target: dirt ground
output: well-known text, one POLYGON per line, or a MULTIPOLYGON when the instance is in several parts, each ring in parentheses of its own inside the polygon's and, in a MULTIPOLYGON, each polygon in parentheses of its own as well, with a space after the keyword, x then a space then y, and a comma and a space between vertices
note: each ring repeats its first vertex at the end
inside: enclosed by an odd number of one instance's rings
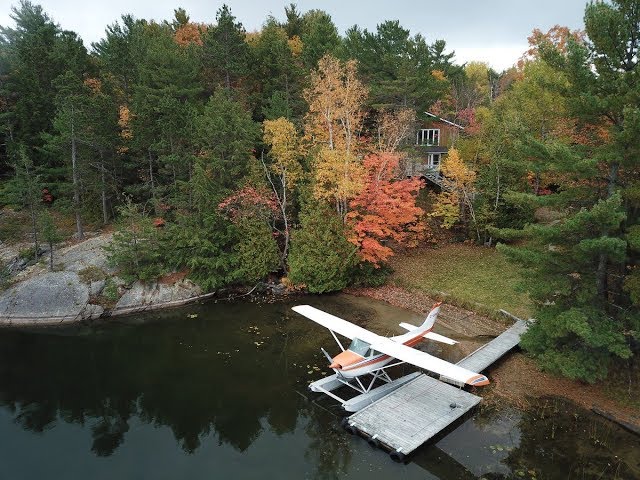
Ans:
MULTIPOLYGON (((640 429, 640 413, 638 409, 615 400, 606 383, 590 385, 564 378, 557 377, 539 370, 533 360, 518 351, 510 353, 490 369, 488 375, 492 383, 483 397, 489 403, 507 402, 521 408, 527 407, 531 401, 542 397, 555 396, 566 398, 587 409, 597 409, 610 415, 620 422, 625 422, 640 429)), ((463 355, 467 355, 505 330, 513 322, 506 317, 502 320, 489 318, 455 306, 443 304, 437 323, 449 332, 454 332, 450 336, 459 342, 458 347, 463 355)), ((345 292, 353 295, 377 299, 398 307, 421 313, 427 312, 436 301, 424 293, 406 290, 395 286, 384 286, 377 288, 366 288, 350 289, 345 292)))

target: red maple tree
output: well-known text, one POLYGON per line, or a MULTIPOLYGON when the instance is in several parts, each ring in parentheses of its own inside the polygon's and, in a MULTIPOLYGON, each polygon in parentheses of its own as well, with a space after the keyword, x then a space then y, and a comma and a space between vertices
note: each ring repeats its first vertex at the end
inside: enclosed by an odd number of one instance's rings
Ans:
POLYGON ((415 245, 419 234, 425 230, 420 220, 424 210, 416 206, 416 198, 422 183, 417 179, 393 180, 399 165, 400 156, 390 153, 375 153, 367 156, 363 161, 367 174, 364 189, 349 203, 350 211, 346 216, 352 232, 349 241, 358 246, 361 260, 372 262, 376 267, 393 255, 393 250, 386 242, 394 241, 400 244, 411 246, 415 245))
POLYGON ((267 219, 277 216, 278 210, 278 206, 274 194, 265 188, 255 188, 249 185, 246 185, 224 199, 218 204, 218 209, 225 214, 233 222, 245 217, 251 217, 267 219))

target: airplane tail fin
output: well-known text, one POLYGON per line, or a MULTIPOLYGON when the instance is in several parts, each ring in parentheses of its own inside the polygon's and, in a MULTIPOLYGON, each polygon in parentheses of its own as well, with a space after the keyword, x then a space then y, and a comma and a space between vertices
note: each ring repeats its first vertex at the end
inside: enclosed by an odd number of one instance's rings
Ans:
POLYGON ((431 329, 435 323, 439 312, 440 308, 442 302, 439 302, 434 305, 423 323, 420 327, 422 329, 431 329))

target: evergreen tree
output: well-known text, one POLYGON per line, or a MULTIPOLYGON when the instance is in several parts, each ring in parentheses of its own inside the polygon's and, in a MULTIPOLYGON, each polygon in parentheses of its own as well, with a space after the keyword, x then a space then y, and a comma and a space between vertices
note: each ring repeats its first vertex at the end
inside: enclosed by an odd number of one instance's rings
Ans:
POLYGON ((375 33, 355 26, 347 30, 341 49, 342 57, 359 60, 359 70, 370 86, 371 92, 369 103, 373 108, 382 109, 409 107, 421 111, 428 110, 431 105, 443 96, 448 84, 447 78, 459 73, 459 68, 452 65, 453 54, 444 54, 445 45, 444 41, 437 41, 432 45, 428 45, 423 37, 419 35, 411 37, 409 31, 401 26, 398 21, 386 21, 378 25, 375 33), (434 75, 437 70, 440 76, 434 75))
POLYGON ((298 52, 293 49, 285 31, 274 18, 269 18, 264 26, 258 38, 252 44, 254 64, 251 75, 255 78, 256 85, 260 85, 261 91, 259 99, 254 107, 258 117, 266 113, 271 120, 283 116, 289 118, 302 116, 305 107, 302 95, 303 71, 298 52))
POLYGON ((193 168, 194 142, 194 122, 202 89, 198 82, 198 58, 194 48, 181 46, 176 43, 169 26, 152 23, 144 26, 136 35, 136 54, 140 58, 138 82, 132 87, 133 95, 130 106, 131 112, 131 137, 128 142, 132 149, 127 154, 130 163, 129 167, 143 180, 142 185, 131 185, 127 190, 141 200, 152 197, 155 207, 173 197, 175 203, 180 201, 174 197, 180 184, 188 180, 193 168))
POLYGON ((53 259, 54 257, 54 245, 60 242, 62 238, 55 224, 55 221, 50 211, 51 210, 44 210, 39 217, 39 229, 40 229, 43 241, 49 245, 49 265, 50 271, 53 271, 54 265, 53 259))
POLYGON ((321 293, 339 290, 345 288, 349 281, 349 274, 351 270, 357 263, 356 247, 347 241, 345 234, 345 228, 341 218, 334 211, 320 204, 307 204, 300 215, 300 228, 293 232, 289 257, 289 278, 294 284, 304 284, 311 293, 321 293))
POLYGON ((277 270, 280 265, 280 252, 273 236, 270 226, 260 218, 246 217, 240 219, 236 225, 238 232, 238 240, 234 247, 234 251, 237 259, 238 265, 234 272, 234 277, 237 282, 244 283, 256 282, 265 278, 268 274, 277 270))
POLYGON ((80 40, 74 33, 63 31, 44 13, 41 7, 24 0, 17 7, 13 7, 11 17, 16 23, 16 28, 0 27, 0 51, 1 63, 5 69, 3 83, 8 105, 2 116, 3 133, 8 154, 20 145, 24 145, 37 168, 43 168, 49 180, 58 181, 56 168, 61 166, 56 157, 47 156, 43 147, 42 132, 50 133, 53 128, 52 122, 56 109, 55 100, 56 96, 52 89, 52 83, 57 77, 70 70, 78 73, 86 69, 86 52, 80 40))
POLYGON ((145 282, 155 280, 168 271, 167 247, 164 232, 155 226, 146 209, 133 203, 129 197, 120 209, 120 219, 117 231, 114 235, 112 243, 105 247, 110 265, 118 268, 118 275, 129 283, 138 280, 145 282))
POLYGON ((61 152, 63 156, 69 159, 73 197, 73 207, 76 223, 76 234, 78 239, 83 239, 84 231, 82 216, 82 182, 88 167, 86 156, 82 160, 78 153, 84 131, 90 128, 88 118, 90 107, 88 100, 88 92, 80 77, 73 71, 69 71, 55 81, 60 94, 56 97, 57 111, 54 121, 54 126, 59 135, 46 136, 50 148, 61 152))
POLYGON ((240 179, 248 172, 248 161, 251 157, 254 148, 259 139, 260 132, 258 124, 253 122, 249 113, 244 110, 240 104, 234 101, 226 90, 218 89, 205 106, 203 113, 196 120, 196 137, 201 148, 201 156, 221 198, 236 187, 240 179))
POLYGON ((241 23, 236 21, 227 5, 223 5, 216 13, 216 25, 208 29, 204 38, 204 57, 205 67, 211 76, 212 83, 211 88, 222 86, 228 90, 233 87, 237 87, 240 80, 248 71, 249 51, 245 39, 246 32, 241 23))
POLYGON ((583 44, 570 38, 566 51, 548 41, 540 46, 540 56, 567 78, 567 84, 560 91, 565 95, 568 107, 588 135, 584 138, 573 137, 570 144, 536 143, 556 177, 566 177, 559 193, 539 198, 535 203, 551 205, 563 212, 564 218, 554 224, 528 226, 521 232, 502 232, 508 234, 523 235, 530 240, 525 247, 501 247, 510 255, 533 270, 527 281, 532 297, 537 302, 536 321, 521 343, 547 368, 571 377, 591 381, 603 378, 615 360, 630 358, 640 324, 637 306, 623 289, 625 276, 628 290, 638 260, 633 239, 640 203, 636 201, 638 145, 640 138, 640 108, 637 101, 640 90, 637 72, 637 54, 640 43, 640 2, 636 0, 614 0, 611 4, 591 3, 586 7, 585 22, 589 43, 583 44))
POLYGON ((301 38, 303 46, 302 53, 303 62, 307 69, 312 69, 317 67, 318 62, 324 55, 337 53, 336 52, 340 45, 341 40, 338 34, 337 28, 333 22, 330 15, 321 10, 311 10, 302 15, 302 23, 303 25, 301 38))
POLYGON ((14 172, 14 177, 5 184, 4 194, 4 198, 0 198, 0 203, 5 203, 27 209, 29 213, 31 232, 34 244, 34 260, 37 261, 39 254, 39 241, 37 220, 39 215, 40 197, 42 186, 41 177, 36 173, 33 162, 27 153, 27 149, 23 146, 19 146, 14 154, 16 158, 16 160, 13 166, 14 172))
POLYGON ((136 20, 130 15, 122 15, 122 25, 118 22, 106 27, 105 38, 91 45, 97 58, 99 66, 103 72, 114 78, 114 82, 120 89, 124 98, 129 99, 132 93, 132 87, 137 81, 138 76, 139 56, 137 49, 141 31, 146 23, 141 20, 136 20))

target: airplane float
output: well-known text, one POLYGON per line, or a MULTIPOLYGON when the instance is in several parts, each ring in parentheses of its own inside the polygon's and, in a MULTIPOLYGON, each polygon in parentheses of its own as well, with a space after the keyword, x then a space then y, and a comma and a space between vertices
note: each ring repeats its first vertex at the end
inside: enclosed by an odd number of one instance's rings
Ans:
MULTIPOLYGON (((407 363, 440 375, 459 383, 474 386, 483 386, 489 384, 487 377, 413 348, 424 338, 452 345, 458 342, 431 331, 439 313, 441 303, 436 303, 420 327, 404 323, 399 325, 409 331, 401 335, 390 337, 383 337, 357 325, 308 305, 301 305, 291 308, 296 312, 328 329, 342 351, 332 358, 323 348, 322 351, 330 362, 329 366, 336 374, 332 381, 348 386, 363 394, 370 392, 376 380, 380 379, 388 383, 392 382, 385 369, 403 363, 407 363), (346 349, 335 334, 337 333, 350 339, 351 343, 346 349), (371 374, 373 378, 366 386, 360 377, 371 374)), ((320 387, 317 389, 339 400, 343 400, 320 387)))

